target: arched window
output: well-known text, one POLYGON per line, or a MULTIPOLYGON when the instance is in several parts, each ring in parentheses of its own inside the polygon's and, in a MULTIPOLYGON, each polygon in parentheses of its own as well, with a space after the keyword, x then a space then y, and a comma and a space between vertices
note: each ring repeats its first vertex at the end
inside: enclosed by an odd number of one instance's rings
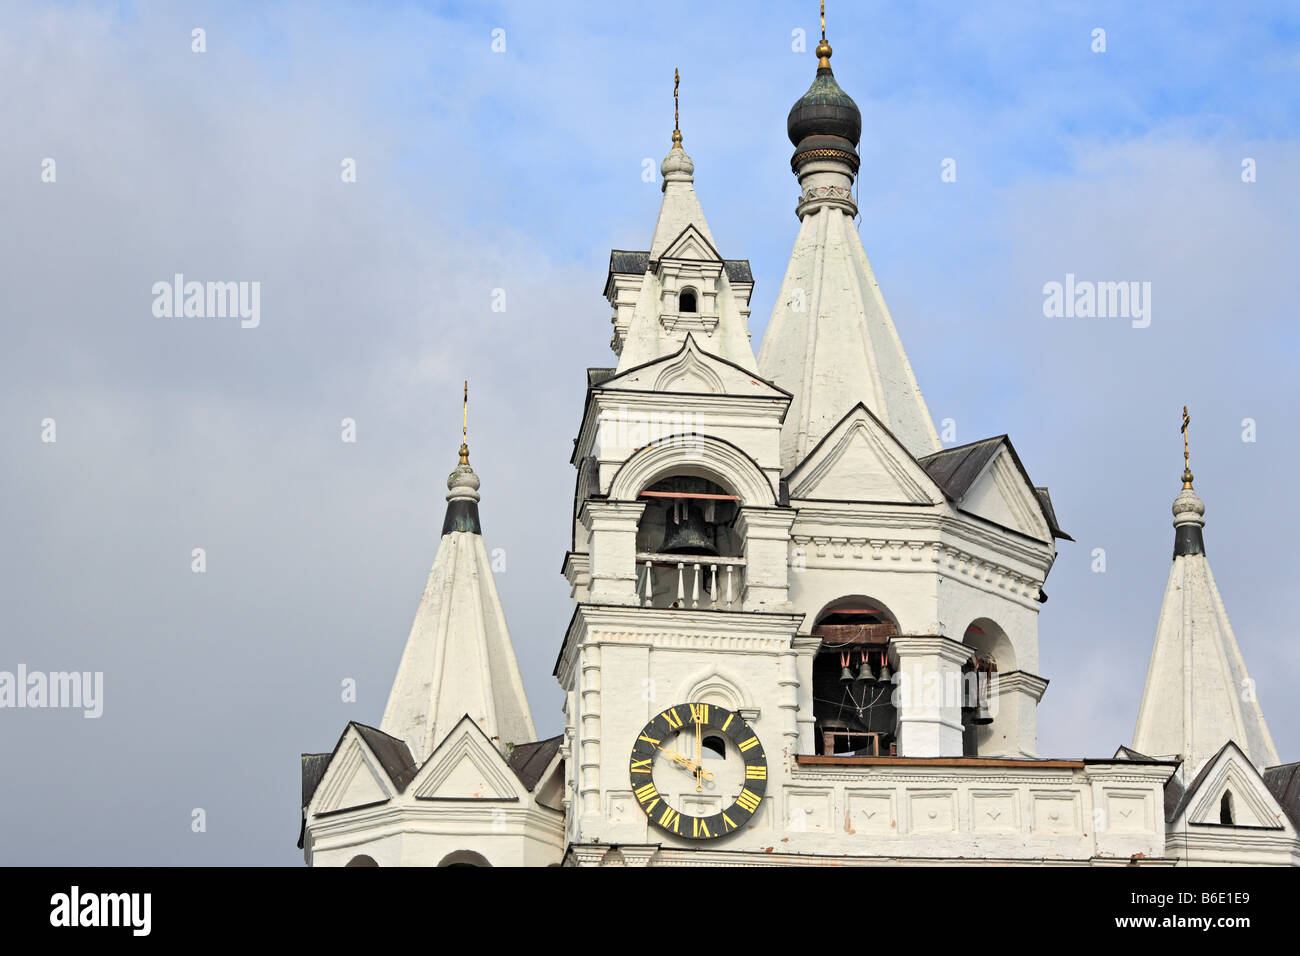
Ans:
POLYGON ((727 755, 726 752, 725 740, 721 735, 711 734, 702 738, 702 744, 703 748, 711 751, 721 757, 725 759, 727 755))
POLYGON ((897 715, 893 703, 893 674, 889 658, 889 640, 899 633, 894 615, 879 600, 864 596, 851 596, 833 602, 821 611, 811 632, 823 641, 813 662, 813 686, 816 754, 890 755, 895 744, 897 715))
POLYGON ((1225 791, 1222 797, 1220 805, 1220 823, 1224 825, 1234 825, 1232 798, 1231 791, 1225 791))
POLYGON ((683 289, 679 295, 679 313, 697 313, 697 297, 694 289, 683 289))
POLYGON ((490 862, 482 855, 474 851, 462 850, 450 853, 439 862, 438 867, 491 867, 490 862))
POLYGON ((1008 746, 1004 733, 994 727, 998 704, 996 690, 998 675, 1015 669, 1015 655, 1010 639, 997 623, 987 618, 978 618, 967 627, 961 641, 971 648, 971 656, 962 669, 962 688, 963 756, 985 756, 1005 754, 1008 746))
POLYGON ((639 494, 646 503, 637 531, 637 594, 645 607, 739 609, 743 590, 744 542, 736 526, 740 511, 739 499, 725 488, 706 478, 688 475, 679 475, 658 480, 639 494))
POLYGON ((379 865, 371 856, 362 854, 353 857, 346 865, 346 867, 378 867, 379 865))

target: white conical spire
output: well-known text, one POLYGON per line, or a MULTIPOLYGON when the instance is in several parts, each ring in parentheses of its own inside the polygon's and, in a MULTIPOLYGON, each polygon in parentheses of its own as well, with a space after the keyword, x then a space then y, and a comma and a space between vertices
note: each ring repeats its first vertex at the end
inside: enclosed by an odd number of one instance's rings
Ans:
POLYGON ((1192 487, 1192 474, 1185 468, 1183 489, 1174 502, 1175 552, 1161 610, 1134 737, 1133 749, 1150 756, 1181 758, 1184 778, 1190 780, 1205 761, 1232 739, 1259 769, 1277 765, 1280 761, 1205 554, 1203 533, 1205 506, 1192 487))
POLYGON ((752 288, 747 263, 727 263, 720 255, 694 187, 694 162, 682 147, 682 134, 675 123, 671 148, 661 164, 663 197, 648 252, 647 270, 635 295, 633 313, 619 347, 619 373, 680 350, 687 335, 694 335, 703 348, 753 372, 757 367, 748 333, 748 290, 742 293, 733 286, 729 266, 744 265, 746 283, 752 288), (681 306, 680 292, 691 289, 695 297, 695 309, 690 311, 681 306))
POLYGON ((795 396, 782 429, 781 452, 783 470, 788 474, 853 406, 862 401, 916 458, 942 449, 934 425, 854 224, 857 209, 851 193, 858 166, 857 146, 861 117, 854 102, 838 87, 829 64, 831 49, 824 39, 818 48, 819 68, 812 87, 793 107, 786 126, 796 149, 792 162, 802 190, 797 212, 802 222, 758 357, 759 373, 795 396))
POLYGON ((447 510, 443 534, 390 694, 381 724, 382 731, 405 741, 417 763, 422 763, 465 714, 500 747, 536 740, 536 734, 487 553, 481 535, 478 516, 479 480, 469 464, 467 445, 462 445, 459 463, 448 479, 447 510))

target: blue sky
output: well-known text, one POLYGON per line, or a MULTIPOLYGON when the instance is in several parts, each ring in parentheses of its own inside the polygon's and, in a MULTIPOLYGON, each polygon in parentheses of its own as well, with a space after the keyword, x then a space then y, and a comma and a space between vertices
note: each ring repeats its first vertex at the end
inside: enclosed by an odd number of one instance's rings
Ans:
MULTIPOLYGON (((608 307, 600 295, 610 248, 645 248, 661 194, 640 172, 670 145, 672 69, 682 70, 682 128, 704 208, 724 256, 750 259, 756 279, 752 331, 758 344, 798 227, 784 116, 814 75, 813 54, 792 51, 793 30, 816 36, 816 4, 658 4, 653 11, 610 4, 18 4, 9 6, 0 51, 9 144, 0 155, 0 307, 7 346, 0 354, 0 605, 0 668, 104 670, 105 715, 3 711, 0 762, 29 771, 6 775, 0 863, 296 863, 298 752, 331 748, 347 719, 377 723, 435 548, 459 432, 459 382, 472 380, 471 434, 487 543, 508 555, 498 579, 540 734, 560 730, 559 691, 550 673, 570 609, 560 569, 574 480, 568 463, 588 366, 611 364, 608 307), (154 318, 149 287, 179 271, 196 278, 261 281, 260 327, 154 318), (208 573, 190 573, 191 548, 207 549, 208 573), (339 442, 341 418, 358 421, 358 442, 339 442), (58 443, 39 442, 43 418, 58 420, 58 443), (57 183, 39 182, 43 158, 57 159, 57 183), (357 160, 358 182, 340 183, 343 158, 357 160), (192 28, 206 29, 207 53, 190 52, 192 28), (208 832, 190 832, 193 807, 206 809, 208 832), (357 703, 340 701, 341 679, 357 680, 357 703), (506 313, 489 310, 494 288, 507 290, 506 313), (492 30, 505 30, 506 51, 492 53, 492 30)), ((1041 752, 1101 756, 1130 741, 1172 545, 1169 509, 1181 470, 1180 406, 1191 406, 1193 455, 1212 564, 1283 760, 1300 759, 1299 649, 1292 635, 1297 511, 1287 484, 1300 468, 1294 433, 1300 203, 1300 14, 1292 4, 832 3, 827 18, 837 78, 862 108, 861 234, 935 419, 954 418, 959 442, 1007 432, 1077 543, 1063 543, 1040 621, 1041 673, 1053 681, 1040 709, 1041 752), (1153 282, 1153 324, 1043 318, 1041 286, 1066 276, 1153 282), (940 182, 941 161, 957 160, 957 183, 940 182), (1258 182, 1241 182, 1242 158, 1256 160, 1258 182), (1096 547, 1107 549, 1107 573, 1090 571, 1096 547), (1257 421, 1257 442, 1241 441, 1243 418, 1257 421), (1106 53, 1090 50, 1096 27, 1106 29, 1106 53)))

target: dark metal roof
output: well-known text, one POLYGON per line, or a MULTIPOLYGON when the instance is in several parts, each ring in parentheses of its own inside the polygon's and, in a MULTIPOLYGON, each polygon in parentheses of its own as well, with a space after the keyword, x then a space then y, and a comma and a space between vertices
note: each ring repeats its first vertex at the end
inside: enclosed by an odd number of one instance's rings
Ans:
POLYGON ((331 758, 332 754, 326 753, 322 754, 301 754, 302 790, 302 806, 304 810, 310 802, 322 778, 331 758))
POLYGON ((1061 529, 1058 523, 1048 489, 1044 487, 1036 487, 1034 489, 1054 537, 1072 541, 1076 540, 1061 529))
MULTIPOLYGON (((650 251, 636 251, 612 250, 610 256, 609 275, 619 274, 624 275, 643 275, 650 270, 650 251)), ((729 260, 723 259, 724 269, 729 280, 735 282, 754 282, 749 259, 729 260)))
POLYGON ((820 67, 809 89, 792 107, 787 118, 787 132, 792 145, 798 147, 806 139, 812 137, 836 137, 846 141, 850 149, 858 145, 861 133, 861 113, 855 102, 838 84, 829 65, 820 67))
POLYGON ((951 499, 958 500, 966 493, 983 469, 997 452, 1002 440, 1000 436, 945 450, 917 459, 921 465, 951 499))
POLYGON ((400 793, 414 778, 417 769, 413 758, 405 742, 372 727, 352 722, 359 734, 380 761, 385 771, 400 793))
POLYGON ((592 367, 587 369, 587 379, 589 388, 599 385, 613 376, 617 372, 616 368, 604 368, 592 367))
POLYGON ((727 276, 730 281, 737 282, 754 282, 749 260, 724 260, 724 265, 727 276))
POLYGON ((558 751, 563 739, 562 734, 545 740, 515 745, 507 759, 508 764, 528 790, 532 791, 558 751))
POLYGON ((917 459, 918 462, 943 491, 950 500, 958 501, 967 493, 974 482, 1002 445, 1005 445, 1026 484, 1032 488, 1052 537, 1071 541, 1075 540, 1059 527, 1047 487, 1034 487, 1008 436, 1002 435, 947 449, 917 459))
POLYGON ((609 274, 622 274, 643 275, 649 270, 649 251, 635 251, 611 250, 609 274))
POLYGON ((1281 806, 1293 824, 1300 830, 1300 761, 1266 769, 1263 778, 1269 791, 1281 806))

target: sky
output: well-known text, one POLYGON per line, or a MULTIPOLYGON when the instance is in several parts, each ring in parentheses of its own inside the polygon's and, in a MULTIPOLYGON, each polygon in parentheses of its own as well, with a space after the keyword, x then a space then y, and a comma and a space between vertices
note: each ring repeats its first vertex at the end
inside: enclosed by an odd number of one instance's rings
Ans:
MULTIPOLYGON (((539 735, 561 732, 561 694, 551 672, 572 607, 562 575, 574 479, 569 462, 589 366, 612 365, 610 310, 602 295, 610 248, 646 248, 661 198, 654 169, 670 145, 672 69, 681 69, 681 125, 702 205, 723 256, 750 259, 756 282, 751 328, 756 351, 798 227, 784 116, 815 73, 816 4, 580 3, 14 3, 0 31, 0 322, 0 670, 103 672, 102 716, 69 709, 0 709, 0 864, 299 865, 299 753, 330 750, 349 719, 377 726, 438 541, 461 425, 461 381, 471 381, 470 436, 486 545, 505 556, 497 578, 539 735), (260 283, 258 322, 156 315, 154 286, 180 273, 192 280, 260 283)), ((1300 215, 1300 12, 1292 3, 831 3, 827 21, 837 79, 862 109, 861 236, 936 423, 951 418, 957 444, 1006 432, 1076 543, 1061 542, 1039 622, 1040 673, 1052 681, 1039 709, 1040 754, 1104 757, 1130 742, 1172 549, 1171 506, 1182 476, 1181 406, 1190 406, 1192 457, 1210 561, 1282 760, 1300 760, 1300 644, 1295 637, 1296 444, 1300 215), (1044 316, 1043 286, 1067 278, 1151 283, 1151 323, 1044 316)))

